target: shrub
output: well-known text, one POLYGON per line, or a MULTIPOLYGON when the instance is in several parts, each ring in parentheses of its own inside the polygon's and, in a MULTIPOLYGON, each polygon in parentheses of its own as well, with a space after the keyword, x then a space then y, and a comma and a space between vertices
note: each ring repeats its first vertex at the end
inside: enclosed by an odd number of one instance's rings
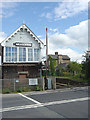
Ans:
POLYGON ((24 87, 23 86, 22 91, 25 92, 29 91, 29 88, 28 87, 24 87))
POLYGON ((35 91, 40 91, 41 90, 39 86, 35 86, 35 91))
POLYGON ((12 92, 9 90, 11 89, 6 88, 2 90, 2 93, 5 94, 12 92))
POLYGON ((63 72, 64 76, 68 76, 66 77, 71 76, 73 75, 69 72, 63 72))
POLYGON ((22 92, 22 88, 18 88, 17 90, 16 88, 16 92, 22 92))

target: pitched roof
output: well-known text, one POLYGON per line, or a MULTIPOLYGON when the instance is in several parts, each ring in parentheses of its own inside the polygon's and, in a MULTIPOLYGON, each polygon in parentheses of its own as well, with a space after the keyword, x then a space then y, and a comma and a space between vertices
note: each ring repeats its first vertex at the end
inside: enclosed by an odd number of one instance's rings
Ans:
POLYGON ((69 56, 67 55, 60 55, 62 54, 58 55, 54 55, 50 54, 52 55, 47 55, 50 56, 54 59, 58 59, 58 56, 62 56, 62 59, 65 60, 70 60, 69 56))
POLYGON ((66 55, 62 55, 62 59, 65 60, 70 60, 70 58, 66 55))
POLYGON ((9 41, 11 38, 12 37, 16 34, 18 34, 16 33, 22 30, 20 29, 23 29, 27 31, 29 33, 30 33, 31 36, 39 43, 40 43, 44 45, 44 43, 33 33, 27 25, 23 23, 18 29, 17 29, 9 36, 4 40, 1 42, 1 44, 5 41, 9 41))
POLYGON ((58 59, 58 56, 56 55, 47 55, 50 56, 54 59, 58 59))

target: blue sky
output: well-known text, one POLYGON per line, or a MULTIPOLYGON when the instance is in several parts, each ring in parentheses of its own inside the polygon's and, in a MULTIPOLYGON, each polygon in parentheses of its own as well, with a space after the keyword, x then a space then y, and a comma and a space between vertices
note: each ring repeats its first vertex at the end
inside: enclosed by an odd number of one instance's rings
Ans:
POLYGON ((77 60, 80 62, 82 58, 82 54, 88 49, 88 41, 87 37, 88 37, 87 31, 88 15, 88 0, 84 1, 85 0, 77 0, 77 2, 74 2, 74 0, 71 0, 71 2, 65 2, 65 0, 61 0, 61 2, 6 2, 2 3, 2 14, 0 11, 0 17, 2 20, 2 30, 0 33, 0 41, 11 34, 15 30, 23 23, 23 19, 24 21, 24 23, 41 39, 45 44, 45 29, 47 26, 48 30, 49 49, 49 53, 53 55, 55 51, 58 51, 59 54, 66 54, 70 56, 72 60, 77 60))
MULTIPOLYGON (((55 2, 49 2, 51 3, 45 2, 21 2, 15 3, 13 1, 13 4, 15 4, 15 7, 9 8, 9 13, 8 13, 9 15, 12 9, 12 12, 14 12, 12 16, 8 17, 3 17, 2 22, 2 31, 3 31, 8 34, 9 34, 14 30, 18 28, 23 22, 24 19, 25 24, 33 31, 38 35, 40 35, 40 34, 44 36, 45 36, 45 29, 46 27, 50 29, 51 28, 53 29, 58 28, 58 29, 60 33, 64 33, 65 29, 67 29, 71 26, 73 26, 79 24, 79 22, 83 21, 87 19, 87 15, 86 11, 83 12, 72 17, 65 19, 57 20, 56 21, 54 16, 53 13, 53 9, 58 6, 59 3, 55 2), (48 13, 51 12, 52 14, 52 18, 46 17, 43 15, 48 13)), ((12 3, 6 3, 8 4, 12 6, 12 3)), ((4 10, 6 8, 3 8, 3 12, 4 10)), ((68 2, 67 4, 69 4, 68 2)))

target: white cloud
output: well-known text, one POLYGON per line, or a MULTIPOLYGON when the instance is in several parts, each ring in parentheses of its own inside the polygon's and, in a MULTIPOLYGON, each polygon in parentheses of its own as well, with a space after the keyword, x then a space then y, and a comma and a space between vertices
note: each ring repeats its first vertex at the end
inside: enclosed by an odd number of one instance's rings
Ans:
MULTIPOLYGON (((71 61, 78 61, 76 62, 81 63, 83 60, 84 59, 82 55, 84 54, 82 53, 78 53, 77 51, 70 49, 72 48, 66 48, 68 47, 64 48, 66 47, 60 48, 55 48, 57 47, 53 48, 49 47, 49 54, 53 54, 54 56, 55 52, 58 52, 58 54, 67 55, 69 56, 71 61)), ((46 52, 45 48, 42 50, 42 57, 43 59, 43 55, 44 57, 46 52)))
MULTIPOLYGON (((85 13, 88 14, 88 4, 89 0, 61 0, 57 1, 60 2, 56 4, 58 5, 52 9, 51 9, 49 13, 47 12, 48 13, 43 13, 42 12, 41 17, 46 17, 47 19, 51 19, 58 20, 65 19, 69 17, 71 17, 75 15, 79 14, 83 12, 87 12, 85 13)), ((48 8, 47 6, 46 8, 48 8)))
MULTIPOLYGON (((70 60, 74 60, 80 62, 82 61, 82 56, 85 50, 86 52, 88 45, 88 22, 87 20, 85 21, 80 22, 80 24, 71 27, 66 30, 65 29, 65 34, 61 34, 57 32, 53 34, 48 33, 48 38, 49 54, 54 54, 57 50, 59 54, 64 54, 69 55, 69 57, 73 59, 70 60)), ((43 56, 45 56, 45 52, 43 52, 43 56)), ((44 39, 43 41, 45 41, 44 39)))
POLYGON ((46 18, 51 19, 52 18, 52 14, 50 13, 46 13, 46 18))
POLYGON ((51 7, 49 6, 45 6, 44 9, 49 9, 51 7))
POLYGON ((44 17, 48 19, 52 19, 52 14, 48 12, 49 13, 43 13, 39 16, 41 17, 44 17))
POLYGON ((43 13, 39 16, 42 17, 46 16, 45 15, 45 13, 43 13))
POLYGON ((49 30, 54 32, 58 32, 58 29, 56 28, 54 29, 50 28, 49 30))
POLYGON ((8 17, 13 16, 15 11, 16 11, 17 3, 13 2, 4 2, 0 3, 0 18, 4 17, 8 17))
POLYGON ((57 32, 58 33, 52 34, 50 35, 49 33, 49 41, 51 49, 52 48, 65 46, 63 47, 72 47, 77 48, 81 50, 85 50, 87 48, 88 44, 88 21, 82 21, 79 25, 73 26, 66 30, 65 29, 65 34, 61 34, 57 32))
POLYGON ((0 32, 0 44, 7 36, 4 32, 0 32))
POLYGON ((42 35, 39 35, 36 37, 41 38, 42 38, 42 35))
POLYGON ((55 16, 55 20, 58 20, 67 18, 75 15, 80 13, 84 11, 87 11, 88 9, 88 0, 84 1, 86 0, 75 0, 77 1, 73 0, 70 0, 68 1, 69 3, 66 2, 66 0, 63 0, 62 2, 58 4, 58 5, 54 10, 55 16))
POLYGON ((82 54, 83 53, 78 53, 78 52, 69 48, 56 48, 58 49, 54 49, 54 52, 51 48, 50 51, 49 51, 51 55, 52 53, 55 54, 55 52, 58 52, 58 54, 67 55, 71 58, 71 61, 76 61, 80 63, 83 59, 82 54))

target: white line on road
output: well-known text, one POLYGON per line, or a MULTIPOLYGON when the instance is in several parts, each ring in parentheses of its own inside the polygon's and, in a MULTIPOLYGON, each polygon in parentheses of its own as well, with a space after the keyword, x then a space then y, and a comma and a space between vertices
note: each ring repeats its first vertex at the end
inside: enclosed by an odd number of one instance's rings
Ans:
POLYGON ((18 94, 27 99, 36 103, 37 104, 41 104, 41 103, 31 98, 26 96, 21 93, 18 93, 18 94))
POLYGON ((36 104, 29 105, 19 106, 12 107, 0 109, 0 112, 4 112, 8 111, 19 110, 25 109, 36 108, 50 105, 61 104, 73 102, 78 102, 88 100, 90 100, 90 96, 89 98, 87 97, 83 98, 73 99, 67 100, 57 101, 44 103, 36 104))

